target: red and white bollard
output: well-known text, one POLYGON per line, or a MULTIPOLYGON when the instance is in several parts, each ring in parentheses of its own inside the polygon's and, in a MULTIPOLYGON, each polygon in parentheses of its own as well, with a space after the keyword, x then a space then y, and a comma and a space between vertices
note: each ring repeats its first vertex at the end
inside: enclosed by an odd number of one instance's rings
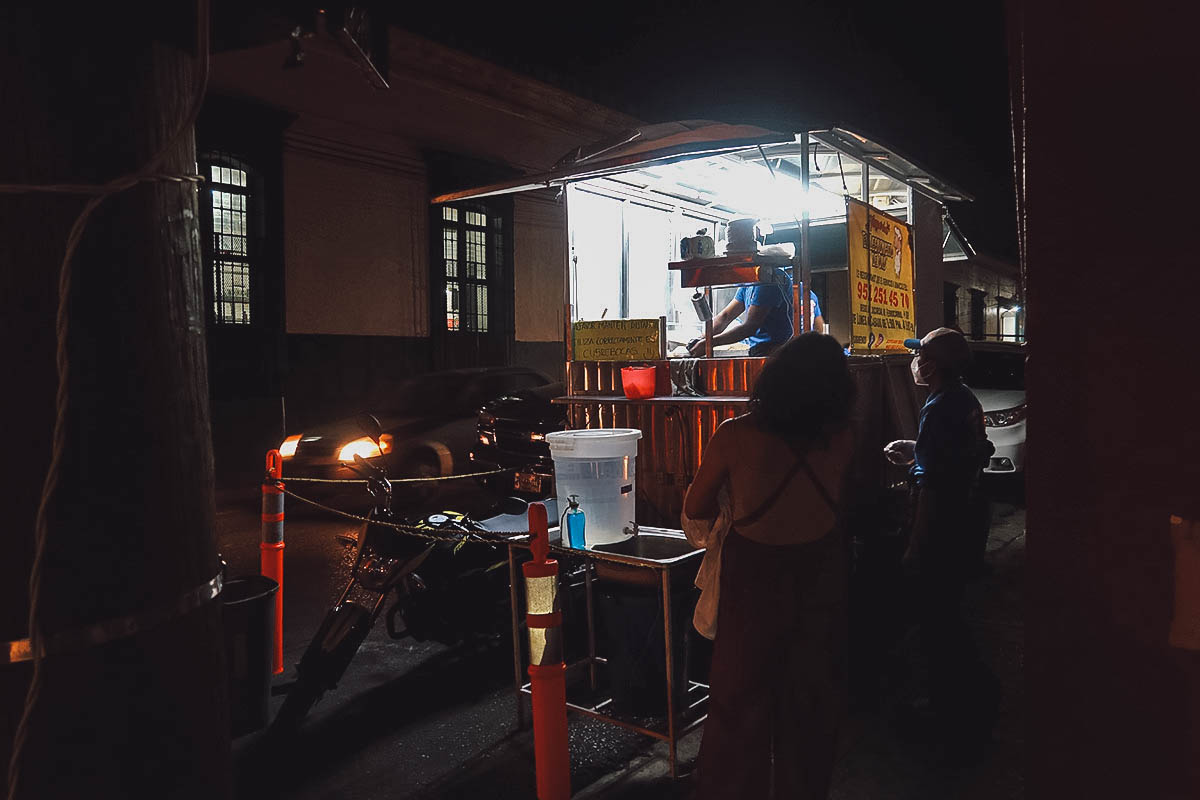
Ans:
POLYGON ((261 549, 261 574, 274 580, 279 586, 275 596, 275 618, 273 666, 274 675, 284 672, 283 659, 283 568, 284 534, 284 498, 282 478, 282 457, 279 451, 272 449, 266 454, 266 477, 262 485, 261 549))
POLYGON ((567 732, 567 718, 561 613, 558 602, 558 566, 556 560, 547 558, 549 550, 547 511, 542 503, 534 503, 529 506, 528 516, 533 559, 522 565, 525 583, 530 665, 528 669, 531 687, 537 796, 541 800, 570 800, 570 771, 567 732))

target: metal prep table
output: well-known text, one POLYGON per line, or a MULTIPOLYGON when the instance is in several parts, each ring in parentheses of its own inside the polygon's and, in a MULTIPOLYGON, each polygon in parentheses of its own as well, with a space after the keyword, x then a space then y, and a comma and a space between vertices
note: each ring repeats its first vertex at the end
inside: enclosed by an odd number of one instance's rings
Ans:
MULTIPOLYGON (((572 560, 584 560, 588 652, 586 657, 565 665, 568 673, 586 666, 593 697, 597 687, 596 668, 609 662, 596 652, 593 582, 597 579, 632 585, 661 587, 667 699, 665 729, 644 727, 614 716, 604 710, 613 702, 611 697, 588 706, 567 701, 568 709, 611 724, 626 728, 668 743, 670 774, 675 778, 677 740, 705 722, 709 685, 694 681, 686 674, 685 708, 676 708, 671 602, 672 585, 694 575, 704 551, 691 545, 680 531, 642 526, 637 535, 617 546, 629 553, 574 549, 551 543, 550 551, 562 564, 572 560), (688 719, 688 711, 697 715, 688 719)), ((525 726, 525 695, 530 693, 530 685, 525 674, 517 587, 522 584, 518 576, 516 549, 529 549, 528 536, 510 539, 508 554, 517 721, 520 728, 525 726)))

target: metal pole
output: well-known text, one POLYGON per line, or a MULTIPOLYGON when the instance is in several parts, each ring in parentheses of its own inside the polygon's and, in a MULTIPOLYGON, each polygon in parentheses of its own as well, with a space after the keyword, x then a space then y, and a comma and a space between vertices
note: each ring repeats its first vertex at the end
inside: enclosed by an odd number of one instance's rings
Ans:
MULTIPOLYGON (((705 322, 705 358, 714 358, 713 348, 713 326, 711 315, 705 322)), ((711 286, 704 286, 704 297, 710 309, 712 308, 712 291, 711 286)))
POLYGON ((562 197, 564 208, 564 217, 567 234, 566 260, 564 266, 563 319, 563 325, 566 361, 565 373, 569 382, 569 365, 573 358, 573 318, 572 291, 574 287, 574 278, 577 271, 577 262, 575 261, 573 233, 570 222, 570 215, 569 188, 564 185, 562 197))
POLYGON ((811 276, 810 241, 809 235, 810 221, 809 199, 810 183, 810 134, 806 130, 801 133, 801 147, 803 154, 801 165, 801 177, 804 202, 802 209, 800 254, 802 285, 799 301, 802 312, 802 332, 808 332, 813 330, 812 308, 810 304, 811 276))
MULTIPOLYGON (((870 232, 870 215, 871 211, 870 200, 870 168, 864 160, 861 164, 862 173, 861 200, 867 205, 866 216, 866 227, 869 238, 870 232)), ((872 273, 871 268, 870 248, 867 247, 866 259, 868 295, 867 299, 868 327, 869 341, 873 332, 873 294, 871 277, 872 273)))
POLYGON ((284 671, 283 658, 283 552, 285 547, 284 536, 284 499, 282 478, 282 458, 279 450, 273 449, 266 454, 266 476, 262 485, 261 539, 260 546, 260 573, 279 584, 274 599, 275 626, 273 648, 273 674, 280 674, 284 671))
POLYGON ((630 202, 626 199, 621 202, 621 238, 622 244, 619 283, 618 316, 623 319, 629 317, 629 275, 630 271, 629 256, 629 230, 630 226, 627 220, 630 206, 630 202))
POLYGON ((594 616, 594 593, 592 571, 592 565, 590 561, 585 566, 585 586, 588 638, 589 674, 590 687, 593 692, 597 689, 596 664, 596 646, 594 616))
POLYGON ((667 717, 670 771, 670 775, 673 779, 677 776, 676 761, 676 723, 675 710, 671 613, 670 582, 670 573, 667 568, 660 571, 662 589, 663 605, 667 701, 667 717))
POLYGON ((508 546, 508 561, 510 585, 510 598, 513 650, 513 661, 515 686, 516 714, 518 730, 525 729, 524 703, 522 696, 523 677, 522 670, 522 650, 520 640, 517 583, 517 572, 513 545, 508 546))

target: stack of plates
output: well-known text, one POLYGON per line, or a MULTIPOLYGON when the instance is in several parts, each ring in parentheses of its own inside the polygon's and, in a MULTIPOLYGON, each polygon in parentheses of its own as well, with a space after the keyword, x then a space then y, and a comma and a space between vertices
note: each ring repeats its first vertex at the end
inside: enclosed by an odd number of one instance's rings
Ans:
POLYGON ((755 228, 757 224, 757 220, 750 218, 742 218, 730 221, 728 228, 728 237, 726 251, 729 254, 753 253, 757 252, 757 244, 755 236, 755 228))

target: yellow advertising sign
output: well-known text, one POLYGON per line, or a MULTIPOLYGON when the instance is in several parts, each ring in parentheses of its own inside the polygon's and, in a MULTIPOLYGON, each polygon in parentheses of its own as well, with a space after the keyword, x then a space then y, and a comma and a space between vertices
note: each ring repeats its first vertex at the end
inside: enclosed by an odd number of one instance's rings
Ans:
POLYGON ((573 361, 643 361, 663 358, 663 341, 659 318, 646 319, 618 319, 612 320, 578 321, 573 324, 573 361))
POLYGON ((847 198, 847 220, 851 337, 851 351, 858 353, 875 353, 904 350, 903 340, 915 337, 915 320, 912 236, 911 227, 904 221, 880 211, 858 200, 847 198))

